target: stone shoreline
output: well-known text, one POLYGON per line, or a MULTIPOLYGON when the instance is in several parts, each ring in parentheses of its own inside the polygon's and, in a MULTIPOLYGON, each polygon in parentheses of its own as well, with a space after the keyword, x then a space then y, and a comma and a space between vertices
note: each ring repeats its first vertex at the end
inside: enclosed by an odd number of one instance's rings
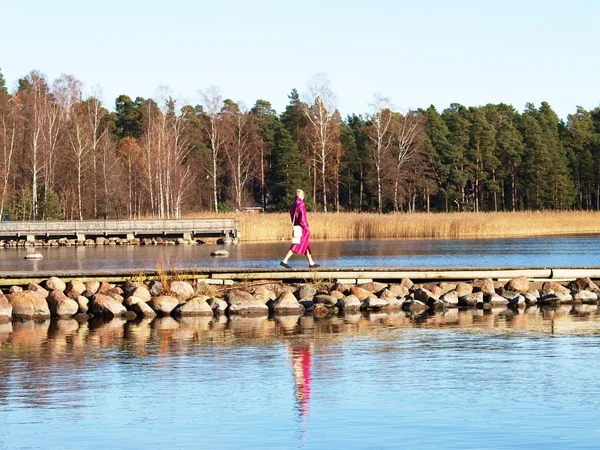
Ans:
POLYGON ((527 278, 520 276, 503 283, 489 279, 455 283, 449 282, 414 284, 408 277, 397 283, 372 282, 361 284, 327 283, 323 282, 294 284, 268 281, 217 288, 202 281, 129 281, 119 284, 105 282, 72 280, 67 283, 53 276, 41 284, 29 284, 26 289, 16 286, 11 287, 6 295, 0 292, 0 321, 47 319, 51 317, 84 320, 97 317, 108 319, 119 317, 129 319, 172 316, 177 317, 193 316, 208 317, 215 315, 241 316, 296 315, 308 314, 318 318, 347 312, 403 310, 408 314, 418 315, 430 311, 441 311, 451 308, 476 308, 483 309, 502 308, 523 309, 533 305, 554 306, 565 303, 598 303, 600 289, 590 278, 580 278, 568 283, 548 281, 542 284, 540 289, 533 288, 527 278))

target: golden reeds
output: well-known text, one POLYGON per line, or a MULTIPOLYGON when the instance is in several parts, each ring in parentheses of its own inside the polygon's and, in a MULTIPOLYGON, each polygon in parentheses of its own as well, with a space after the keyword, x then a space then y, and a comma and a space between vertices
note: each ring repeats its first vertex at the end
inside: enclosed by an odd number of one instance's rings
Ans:
MULTIPOLYGON (((578 212, 546 212, 450 213, 381 214, 363 213, 308 213, 312 239, 348 240, 406 238, 518 237, 600 233, 600 212, 578 212)), ((236 213, 224 214, 204 213, 186 217, 196 218, 234 217, 239 220, 242 241, 270 241, 290 238, 291 232, 289 213, 250 214, 236 213)))

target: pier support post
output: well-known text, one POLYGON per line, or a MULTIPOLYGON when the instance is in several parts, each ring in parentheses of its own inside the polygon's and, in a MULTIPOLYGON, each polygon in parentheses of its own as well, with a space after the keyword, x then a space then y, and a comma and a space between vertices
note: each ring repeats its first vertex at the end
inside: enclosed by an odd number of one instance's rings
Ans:
POLYGON ((26 241, 29 242, 34 242, 35 240, 35 236, 33 235, 27 235, 26 237, 26 241))
POLYGON ((193 240, 192 239, 192 233, 190 232, 184 232, 183 235, 183 239, 189 241, 193 240))
POLYGON ((86 237, 85 238, 85 234, 81 233, 77 233, 76 236, 77 241, 85 241, 86 237))
POLYGON ((126 239, 130 241, 134 239, 135 238, 135 234, 133 233, 127 233, 126 238, 126 239))

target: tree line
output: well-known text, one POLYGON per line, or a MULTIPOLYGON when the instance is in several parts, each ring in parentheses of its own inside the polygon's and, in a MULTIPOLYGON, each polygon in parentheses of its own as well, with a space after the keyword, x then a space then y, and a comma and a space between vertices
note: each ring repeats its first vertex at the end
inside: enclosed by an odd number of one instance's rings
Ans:
POLYGON ((267 210, 286 210, 297 188, 305 189, 312 209, 326 211, 414 212, 419 211, 494 211, 600 209, 600 107, 587 111, 579 106, 564 122, 547 103, 526 105, 522 113, 506 103, 474 107, 452 104, 440 113, 433 107, 399 112, 388 98, 376 93, 368 112, 343 117, 335 106, 335 95, 324 75, 311 78, 305 100, 293 88, 284 111, 277 113, 268 101, 260 99, 250 108, 226 98, 213 85, 201 91, 199 105, 181 104, 166 94, 157 99, 119 95, 111 112, 95 95, 84 98, 81 81, 66 74, 51 83, 39 72, 33 71, 18 81, 15 91, 10 93, 0 72, 0 217, 18 220, 32 220, 157 217, 172 218, 199 211, 225 212, 258 205, 267 210))

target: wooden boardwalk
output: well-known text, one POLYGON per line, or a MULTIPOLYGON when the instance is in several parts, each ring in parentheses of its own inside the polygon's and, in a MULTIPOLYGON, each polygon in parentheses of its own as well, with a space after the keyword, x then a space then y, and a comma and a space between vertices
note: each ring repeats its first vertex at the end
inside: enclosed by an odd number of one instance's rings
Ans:
POLYGON ((225 218, 223 219, 197 219, 189 220, 177 219, 155 220, 94 220, 72 221, 28 221, 0 222, 0 238, 25 239, 29 241, 41 238, 75 238, 79 240, 100 236, 107 237, 121 237, 129 239, 136 237, 181 237, 188 239, 195 237, 218 237, 223 235, 234 237, 239 235, 238 220, 225 218))
MULTIPOLYGON (((600 267, 549 268, 513 267, 491 268, 487 267, 479 268, 378 268, 371 268, 321 268, 317 270, 299 269, 288 270, 281 268, 226 268, 222 269, 212 268, 183 269, 169 272, 170 277, 176 275, 178 279, 200 279, 212 284, 231 284, 235 282, 248 282, 260 280, 283 282, 324 281, 356 283, 375 281, 397 282, 406 277, 414 281, 455 281, 491 278, 495 280, 506 280, 519 276, 524 276, 533 281, 542 281, 551 280, 562 281, 585 277, 600 281, 600 267)), ((157 279, 160 275, 154 270, 128 269, 116 269, 112 270, 94 270, 78 271, 70 270, 46 272, 42 271, 22 271, 0 272, 0 286, 25 285, 31 282, 37 283, 50 277, 55 276, 67 281, 73 279, 118 282, 134 279, 157 279)))

